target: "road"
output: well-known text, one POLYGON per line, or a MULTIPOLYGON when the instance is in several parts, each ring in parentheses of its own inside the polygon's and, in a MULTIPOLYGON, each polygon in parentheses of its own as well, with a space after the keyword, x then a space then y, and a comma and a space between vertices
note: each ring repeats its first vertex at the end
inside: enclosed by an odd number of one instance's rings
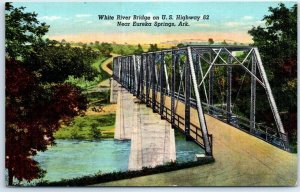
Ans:
MULTIPOLYGON (((109 74, 110 75, 114 74, 113 73, 113 72, 108 66, 111 62, 112 64, 113 58, 114 57, 119 55, 111 53, 112 57, 111 57, 103 62, 101 65, 101 70, 102 70, 109 74)), ((109 87, 110 85, 110 81, 111 80, 107 79, 103 81, 98 84, 98 87, 109 87)))

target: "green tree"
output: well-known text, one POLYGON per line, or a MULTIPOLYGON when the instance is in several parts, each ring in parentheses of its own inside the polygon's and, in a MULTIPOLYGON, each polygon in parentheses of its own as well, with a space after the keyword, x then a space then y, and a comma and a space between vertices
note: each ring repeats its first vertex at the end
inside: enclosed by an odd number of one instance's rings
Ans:
POLYGON ((135 49, 134 54, 138 55, 139 54, 143 53, 144 52, 142 47, 139 43, 138 46, 136 50, 135 49))
POLYGON ((208 41, 209 45, 210 45, 214 44, 214 40, 211 38, 209 38, 208 41))
MULTIPOLYGON (((28 13, 24 12, 24 7, 18 8, 14 8, 11 3, 5 3, 6 37, 5 47, 6 49, 5 68, 6 91, 5 96, 6 101, 5 105, 6 109, 5 146, 5 166, 8 172, 8 179, 9 185, 13 185, 13 178, 30 181, 36 178, 42 177, 44 172, 39 166, 38 162, 31 158, 39 151, 45 151, 48 145, 54 144, 53 132, 59 128, 61 123, 68 122, 74 117, 81 114, 86 110, 87 102, 80 89, 69 84, 65 84, 48 82, 40 82, 41 76, 40 69, 49 67, 52 65, 42 65, 36 66, 32 65, 31 60, 36 57, 43 51, 51 47, 50 57, 56 58, 57 51, 65 47, 61 44, 56 47, 57 41, 43 40, 43 36, 48 30, 48 26, 44 23, 40 24, 35 13, 28 13)), ((86 53, 88 49, 84 49, 76 52, 86 53)), ((65 54, 70 54, 66 50, 65 54)), ((46 64, 47 60, 42 63, 46 64)))
POLYGON ((37 19, 37 13, 25 13, 24 11, 25 7, 14 8, 11 3, 5 3, 5 10, 6 11, 5 18, 5 22, 6 26, 5 31, 5 46, 6 56, 12 58, 16 58, 21 59, 28 54, 32 52, 31 45, 38 44, 42 43, 43 41, 42 37, 48 32, 49 26, 44 23, 40 23, 37 19))
POLYGON ((48 40, 43 46, 39 45, 32 48, 34 51, 26 56, 25 56, 24 60, 24 64, 28 68, 37 73, 41 76, 40 79, 41 82, 55 83, 60 82, 64 82, 69 76, 73 76, 78 78, 83 77, 88 80, 92 80, 97 74, 97 70, 91 66, 93 62, 99 55, 89 47, 85 46, 81 48, 77 47, 72 47, 68 44, 64 45, 58 42, 52 42, 48 40))
POLYGON ((220 44, 224 45, 228 45, 228 44, 224 39, 223 42, 220 44))
POLYGON ((178 49, 179 48, 184 47, 184 44, 182 43, 178 43, 180 44, 177 44, 178 49))
POLYGON ((112 44, 106 43, 102 43, 99 45, 100 44, 96 44, 96 48, 100 51, 101 54, 107 57, 108 57, 112 56, 110 55, 113 49, 111 45, 112 44))
POLYGON ((157 45, 158 44, 150 44, 150 46, 148 50, 148 52, 152 52, 159 51, 159 49, 157 45))
POLYGON ((264 16, 262 21, 265 21, 265 26, 254 27, 248 31, 253 38, 253 45, 258 47, 265 67, 268 74, 268 77, 280 112, 287 115, 287 117, 283 117, 284 121, 285 127, 292 137, 292 141, 296 142, 297 128, 296 124, 297 94, 297 20, 297 4, 293 5, 291 8, 287 8, 284 4, 280 3, 278 7, 269 7, 270 14, 264 16))

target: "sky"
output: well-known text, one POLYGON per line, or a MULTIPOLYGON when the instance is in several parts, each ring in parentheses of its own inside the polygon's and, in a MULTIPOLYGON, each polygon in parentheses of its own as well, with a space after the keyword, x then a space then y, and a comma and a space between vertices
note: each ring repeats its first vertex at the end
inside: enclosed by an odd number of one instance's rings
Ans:
MULTIPOLYGON (((36 12, 38 15, 38 20, 42 22, 46 22, 50 27, 47 37, 51 39, 72 41, 79 42, 92 42, 96 41, 103 42, 110 42, 134 44, 139 44, 160 43, 170 41, 180 41, 192 39, 200 41, 207 41, 208 38, 212 38, 216 41, 221 41, 226 40, 227 42, 252 43, 251 37, 247 32, 251 27, 260 25, 264 27, 263 16, 268 14, 268 6, 276 7, 279 2, 191 2, 187 3, 183 2, 103 2, 70 2, 66 3, 54 2, 49 3, 27 2, 13 2, 14 7, 24 6, 27 12, 36 12), (173 15, 174 18, 177 15, 200 16, 209 15, 209 20, 189 21, 190 26, 164 27, 132 27, 134 26, 125 27, 117 26, 117 20, 99 20, 97 15, 111 15, 115 17, 118 15, 129 16, 137 15, 156 16, 160 16, 159 22, 170 22, 161 19, 161 15, 173 15)), ((295 3, 291 2, 285 2, 287 7, 291 7, 295 3)), ((155 21, 151 19, 152 26, 155 21)), ((180 21, 173 20, 176 24, 180 21)))

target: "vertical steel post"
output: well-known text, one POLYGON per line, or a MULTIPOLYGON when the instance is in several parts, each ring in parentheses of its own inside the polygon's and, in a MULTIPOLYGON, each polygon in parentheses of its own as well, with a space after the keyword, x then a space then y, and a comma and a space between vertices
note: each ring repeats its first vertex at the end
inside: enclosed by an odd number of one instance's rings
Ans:
POLYGON ((146 86, 146 105, 149 106, 149 96, 150 90, 149 83, 150 85, 149 76, 149 68, 150 64, 149 59, 149 54, 146 54, 146 59, 145 57, 146 63, 145 61, 146 74, 146 78, 145 82, 146 86))
MULTIPOLYGON (((210 108, 209 113, 212 114, 211 108, 213 105, 213 101, 214 85, 214 70, 215 66, 212 66, 210 71, 209 72, 209 110, 210 108)), ((213 53, 209 53, 209 58, 210 64, 211 66, 212 59, 211 54, 213 53)))
POLYGON ((130 77, 130 83, 129 81, 130 85, 129 83, 130 86, 129 87, 130 93, 133 93, 133 68, 132 57, 130 56, 128 57, 129 61, 129 65, 130 77))
POLYGON ((143 79, 143 65, 142 63, 143 57, 142 54, 139 61, 140 65, 138 75, 139 78, 138 79, 137 95, 137 97, 141 99, 143 97, 141 96, 142 88, 141 90, 143 79))
POLYGON ((161 55, 160 68, 160 114, 163 119, 164 103, 164 90, 165 86, 164 79, 164 53, 165 52, 161 51, 161 55))
POLYGON ((134 92, 133 94, 134 96, 137 95, 138 83, 138 73, 137 69, 136 56, 134 55, 132 56, 133 62, 133 67, 134 73, 133 71, 134 76, 134 80, 133 85, 134 83, 134 92))
POLYGON ((126 88, 129 89, 129 59, 130 58, 126 57, 126 88))
POLYGON ((131 75, 130 70, 130 57, 127 56, 126 58, 127 60, 127 74, 128 74, 127 79, 128 83, 127 81, 128 87, 129 92, 130 90, 130 73, 131 75))
POLYGON ((152 67, 151 65, 152 69, 151 67, 152 71, 151 75, 152 77, 151 76, 152 86, 152 109, 154 113, 156 110, 156 89, 155 87, 157 82, 156 81, 156 72, 155 68, 156 62, 155 64, 156 55, 155 53, 156 52, 152 53, 152 67))
POLYGON ((122 83, 122 57, 120 57, 119 60, 119 67, 120 65, 119 73, 120 77, 119 75, 119 81, 121 85, 122 83))
MULTIPOLYGON (((199 91, 197 83, 193 61, 191 49, 189 46, 187 49, 187 58, 189 62, 189 65, 193 83, 194 91, 196 99, 197 104, 198 118, 201 128, 202 137, 203 137, 204 144, 206 155, 212 155, 211 143, 210 142, 207 128, 205 118, 202 107, 201 102, 199 91)), ((187 78, 185 79, 189 79, 191 78, 187 78)), ((187 87, 186 91, 188 89, 187 87)))
POLYGON ((141 59, 141 63, 140 78, 140 83, 141 81, 140 86, 141 84, 140 93, 140 97, 141 101, 144 101, 144 66, 145 68, 144 64, 145 56, 146 55, 142 54, 141 59))
POLYGON ((187 48, 186 54, 185 71, 185 132, 186 138, 188 138, 190 134, 190 106, 191 108, 190 104, 191 90, 190 84, 191 80, 190 75, 190 69, 188 53, 188 49, 187 48))
MULTIPOLYGON (((251 78, 251 90, 250 113, 250 132, 254 132, 252 131, 256 129, 255 124, 256 120, 255 120, 256 102, 256 80, 252 75, 251 78)), ((252 53, 251 62, 251 71, 253 75, 256 75, 256 64, 255 59, 253 54, 252 53)))
POLYGON ((227 73, 227 95, 226 93, 227 97, 227 108, 226 106, 227 112, 227 121, 229 124, 231 120, 232 108, 231 110, 232 100, 232 68, 231 63, 232 65, 232 59, 233 59, 231 55, 228 54, 228 58, 227 73))
POLYGON ((131 66, 131 93, 135 94, 134 93, 134 88, 135 90, 134 86, 135 88, 134 83, 134 76, 135 78, 134 73, 134 68, 133 61, 134 63, 133 58, 133 56, 131 56, 130 58, 131 60, 131 64, 130 62, 131 66))
POLYGON ((171 92, 171 122, 173 126, 175 123, 175 91, 176 75, 175 77, 176 73, 175 68, 177 58, 176 53, 175 51, 172 51, 172 75, 171 92))

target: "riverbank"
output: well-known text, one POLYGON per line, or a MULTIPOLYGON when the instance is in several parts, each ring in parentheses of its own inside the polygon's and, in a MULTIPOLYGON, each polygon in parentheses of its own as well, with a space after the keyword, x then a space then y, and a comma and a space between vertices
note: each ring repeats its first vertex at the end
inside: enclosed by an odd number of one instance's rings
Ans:
POLYGON ((65 125, 58 130, 54 135, 55 139, 66 139, 87 140, 98 140, 104 138, 113 138, 114 136, 115 114, 108 114, 104 115, 92 115, 80 116, 75 118, 70 125, 65 125))
MULTIPOLYGON (((93 140, 97 140, 105 138, 114 138, 115 118, 116 108, 115 104, 109 104, 109 91, 92 91, 96 88, 103 82, 109 81, 110 72, 107 66, 112 61, 112 57, 108 58, 99 57, 92 66, 97 69, 102 77, 102 81, 95 84, 91 87, 85 92, 88 102, 88 108, 84 116, 79 116, 75 118, 70 124, 64 125, 56 132, 54 134, 55 139, 62 139, 87 140, 91 141, 93 140)), ((109 88, 109 84, 107 87, 109 88)))

